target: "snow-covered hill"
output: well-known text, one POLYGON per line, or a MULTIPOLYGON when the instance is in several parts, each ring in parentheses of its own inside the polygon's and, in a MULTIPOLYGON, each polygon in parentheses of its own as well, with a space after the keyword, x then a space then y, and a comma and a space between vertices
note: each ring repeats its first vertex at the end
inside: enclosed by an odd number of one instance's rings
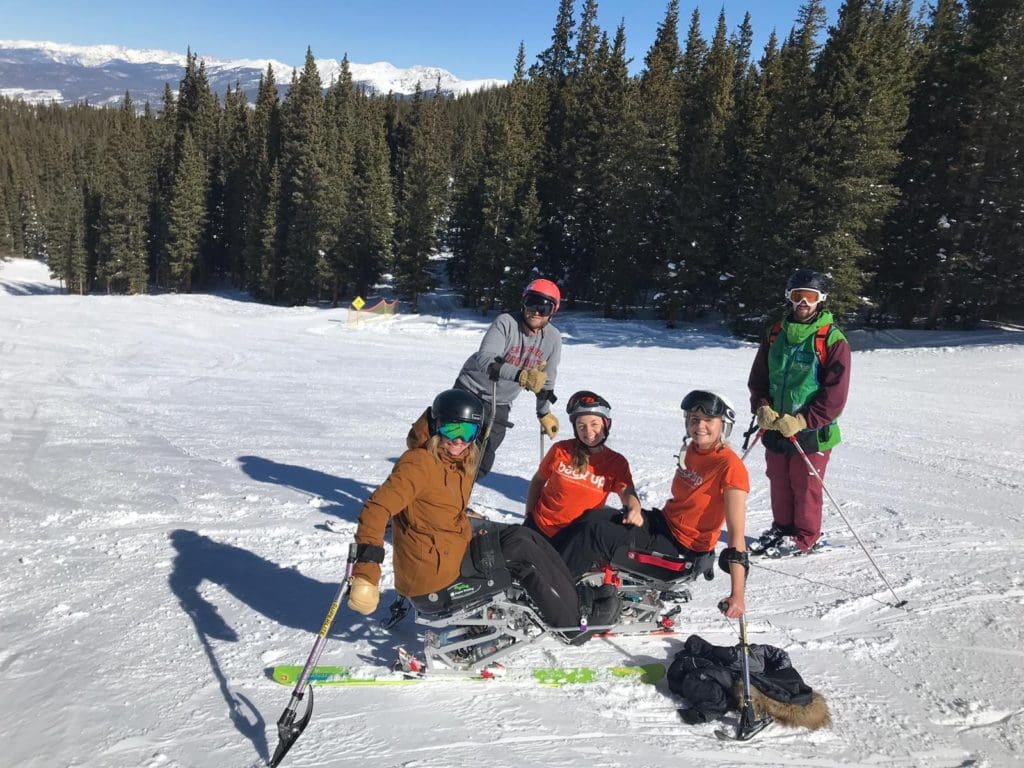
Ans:
MULTIPOLYGON (((486 324, 476 313, 456 311, 448 323, 431 316, 401 316, 355 325, 343 310, 277 308, 218 296, 64 296, 35 261, 0 263, 0 721, 5 735, 0 765, 32 768, 57 766, 195 768, 255 765, 270 755, 289 690, 268 680, 264 669, 275 662, 304 661, 338 583, 361 504, 403 449, 406 428, 477 346, 486 324)), ((711 725, 685 726, 666 687, 627 682, 546 688, 512 681, 320 690, 311 723, 283 764, 287 767, 478 768, 725 766, 1019 766, 1024 746, 1024 564, 1024 333, 855 333, 851 397, 826 483, 908 609, 899 611, 839 515, 826 511, 826 530, 837 549, 810 558, 754 564, 747 593, 752 641, 785 647, 805 679, 828 699, 835 724, 815 734, 773 726, 748 744, 718 742, 711 725)), ((644 503, 660 506, 668 492, 681 435, 680 397, 692 386, 716 388, 742 404, 753 347, 703 325, 670 331, 647 322, 613 322, 566 312, 555 318, 566 339, 557 387, 563 404, 574 389, 594 388, 611 400, 615 421, 610 443, 629 458, 644 503)), ((600 639, 574 649, 546 640, 507 660, 509 665, 603 665, 629 660, 669 660, 691 631, 719 644, 733 643, 736 629, 714 609, 728 588, 722 578, 697 584, 677 637, 600 639)), ((538 433, 531 406, 521 397, 494 471, 474 492, 474 503, 498 519, 520 520, 528 482, 538 462, 538 433)), ((338 616, 323 662, 367 666, 389 662, 399 644, 416 647, 416 625, 409 619, 391 636, 345 608, 338 616)), ((771 521, 763 455, 752 453, 748 529, 756 533, 771 521)), ((389 556, 379 619, 393 596, 389 556)))
MULTIPOLYGON (((119 102, 127 90, 139 106, 148 101, 155 106, 161 102, 166 82, 176 91, 187 61, 185 53, 132 49, 114 45, 80 46, 42 41, 0 40, 0 94, 32 101, 55 101, 66 104, 87 100, 94 106, 119 102)), ((368 64, 349 63, 354 82, 379 94, 393 93, 407 95, 414 92, 417 84, 425 91, 433 90, 439 81, 442 92, 459 94, 504 84, 499 79, 461 80, 444 69, 425 66, 398 68, 386 62, 368 64)), ((283 91, 287 86, 295 65, 267 59, 224 60, 200 53, 213 90, 220 94, 238 82, 253 100, 260 77, 270 64, 283 91)), ((325 87, 338 78, 341 60, 317 59, 318 70, 325 87)))

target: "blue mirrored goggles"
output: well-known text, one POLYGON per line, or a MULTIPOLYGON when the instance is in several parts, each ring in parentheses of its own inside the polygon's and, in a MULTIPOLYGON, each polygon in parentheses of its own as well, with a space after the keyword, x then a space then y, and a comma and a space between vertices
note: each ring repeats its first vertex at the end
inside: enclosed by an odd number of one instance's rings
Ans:
POLYGON ((460 439, 467 443, 473 441, 479 433, 480 429, 480 425, 475 423, 460 421, 456 422, 447 422, 439 424, 437 428, 437 432, 446 439, 454 441, 460 439))

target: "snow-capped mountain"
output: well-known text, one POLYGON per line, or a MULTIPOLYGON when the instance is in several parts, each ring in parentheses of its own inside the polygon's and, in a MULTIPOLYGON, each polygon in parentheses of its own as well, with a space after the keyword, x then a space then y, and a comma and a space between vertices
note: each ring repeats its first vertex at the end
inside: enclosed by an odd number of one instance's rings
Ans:
MULTIPOLYGON (((176 91, 184 71, 187 54, 148 49, 133 49, 112 45, 80 46, 42 41, 0 40, 0 94, 35 102, 54 101, 65 104, 87 101, 95 106, 120 102, 127 90, 138 105, 148 102, 155 107, 160 104, 166 83, 176 91)), ((368 64, 349 63, 354 82, 377 93, 413 94, 417 84, 425 91, 433 90, 439 81, 442 92, 456 95, 504 84, 500 79, 461 80, 445 69, 418 65, 403 69, 386 62, 368 64)), ((252 100, 255 96, 260 76, 271 65, 282 93, 287 88, 295 65, 267 59, 245 59, 225 60, 199 53, 212 88, 220 95, 237 82, 252 100)), ((317 59, 317 67, 325 87, 338 78, 342 62, 332 59, 317 59)))

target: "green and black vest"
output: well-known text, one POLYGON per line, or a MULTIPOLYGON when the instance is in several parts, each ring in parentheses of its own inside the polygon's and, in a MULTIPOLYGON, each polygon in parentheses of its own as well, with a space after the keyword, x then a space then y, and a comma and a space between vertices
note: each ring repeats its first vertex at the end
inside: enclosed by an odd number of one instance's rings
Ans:
MULTIPOLYGON (((803 324, 784 319, 776 334, 769 334, 770 346, 768 353, 769 383, 772 406, 779 414, 794 414, 811 401, 821 388, 820 382, 824 375, 824 351, 838 341, 846 339, 843 333, 834 325, 832 313, 826 310, 821 312, 814 322, 803 324)), ((838 422, 834 422, 817 430, 808 429, 797 435, 801 444, 807 451, 810 434, 816 431, 817 447, 813 450, 824 451, 837 445, 841 438, 838 422)))

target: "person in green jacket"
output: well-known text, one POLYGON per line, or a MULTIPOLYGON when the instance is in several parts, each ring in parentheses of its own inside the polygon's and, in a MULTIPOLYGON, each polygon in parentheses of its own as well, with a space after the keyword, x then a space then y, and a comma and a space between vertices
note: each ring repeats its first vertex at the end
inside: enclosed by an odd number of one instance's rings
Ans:
POLYGON ((823 485, 812 475, 790 439, 795 437, 822 479, 833 447, 841 441, 838 420, 845 406, 849 389, 851 354, 849 343, 825 305, 828 285, 824 275, 809 269, 799 269, 790 276, 785 290, 791 311, 768 330, 761 342, 748 379, 751 409, 763 434, 774 524, 750 547, 751 553, 773 556, 810 553, 821 541, 823 485))

